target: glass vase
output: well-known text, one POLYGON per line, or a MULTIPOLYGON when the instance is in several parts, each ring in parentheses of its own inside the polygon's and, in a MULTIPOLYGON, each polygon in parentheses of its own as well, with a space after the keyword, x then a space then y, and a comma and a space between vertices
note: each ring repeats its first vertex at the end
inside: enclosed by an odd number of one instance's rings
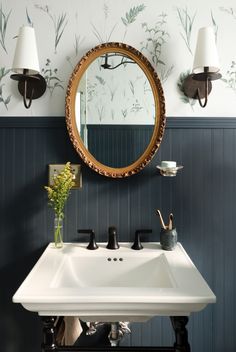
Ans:
POLYGON ((63 246, 63 217, 59 217, 56 215, 55 214, 54 223, 54 238, 55 248, 62 248, 63 246))

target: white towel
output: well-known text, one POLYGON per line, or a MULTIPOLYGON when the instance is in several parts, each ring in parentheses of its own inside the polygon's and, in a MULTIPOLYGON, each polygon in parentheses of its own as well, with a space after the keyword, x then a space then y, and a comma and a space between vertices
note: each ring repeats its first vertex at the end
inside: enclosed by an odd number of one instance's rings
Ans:
POLYGON ((63 321, 60 326, 56 336, 56 341, 59 346, 70 346, 74 345, 74 344, 79 337, 82 332, 83 331, 78 317, 68 316, 67 316, 63 318, 63 321))

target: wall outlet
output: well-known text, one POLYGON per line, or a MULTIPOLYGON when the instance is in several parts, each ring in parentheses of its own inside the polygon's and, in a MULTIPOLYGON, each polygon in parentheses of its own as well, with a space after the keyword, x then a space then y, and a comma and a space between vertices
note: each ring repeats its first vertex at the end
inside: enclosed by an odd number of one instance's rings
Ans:
MULTIPOLYGON (((82 187, 82 180, 81 165, 77 164, 71 164, 72 171, 74 175, 74 178, 75 186, 72 187, 72 189, 77 189, 82 187)), ((48 179, 49 186, 52 186, 53 182, 53 176, 57 175, 59 173, 64 169, 65 165, 66 164, 49 164, 49 181, 48 179)))

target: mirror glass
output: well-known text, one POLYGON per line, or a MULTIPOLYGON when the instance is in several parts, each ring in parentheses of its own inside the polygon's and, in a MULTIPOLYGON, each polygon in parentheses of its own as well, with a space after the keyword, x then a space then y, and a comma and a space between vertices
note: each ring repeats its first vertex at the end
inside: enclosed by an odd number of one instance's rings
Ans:
POLYGON ((77 64, 69 80, 66 97, 66 122, 70 138, 75 148, 84 162, 96 172, 109 177, 124 177, 132 175, 143 169, 152 158, 160 146, 165 126, 165 105, 162 87, 159 79, 151 64, 141 53, 131 46, 121 43, 105 43, 91 49, 77 64))
POLYGON ((85 71, 82 76, 79 83, 76 94, 76 107, 75 111, 76 119, 76 126, 85 146, 92 155, 101 163, 110 167, 119 168, 128 166, 137 160, 144 152, 150 142, 155 121, 155 104, 152 89, 145 73, 135 61, 127 55, 122 54, 115 52, 108 52, 105 54, 101 55, 94 60, 85 71))

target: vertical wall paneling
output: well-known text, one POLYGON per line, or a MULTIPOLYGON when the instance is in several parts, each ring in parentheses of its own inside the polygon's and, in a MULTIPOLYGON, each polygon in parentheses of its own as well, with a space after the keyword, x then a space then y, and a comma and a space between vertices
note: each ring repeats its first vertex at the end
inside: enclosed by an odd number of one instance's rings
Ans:
MULTIPOLYGON (((89 238, 77 235, 77 228, 94 228, 98 241, 107 241, 108 227, 112 225, 117 226, 120 241, 133 241, 135 230, 139 228, 151 228, 153 233, 141 239, 144 241, 155 241, 159 240, 160 224, 154 210, 160 207, 166 220, 169 212, 173 211, 179 239, 217 296, 217 303, 190 317, 189 334, 193 352, 234 352, 236 348, 236 336, 234 330, 236 323, 236 305, 235 301, 236 285, 236 258, 234 254, 236 243, 235 229, 236 225, 235 207, 236 191, 236 119, 218 118, 168 118, 166 131, 159 151, 149 165, 137 175, 124 179, 108 179, 95 173, 83 164, 70 143, 63 118, 21 118, 3 117, 0 121, 0 273, 4 286, 0 297, 2 349, 6 351, 19 352, 32 351, 40 347, 40 322, 37 315, 26 311, 22 307, 11 302, 11 297, 44 249, 48 242, 52 240, 53 212, 47 207, 47 197, 43 187, 47 182, 47 164, 52 163, 64 163, 68 161, 82 164, 83 188, 72 192, 65 211, 65 241, 87 240, 89 238), (164 159, 173 159, 185 167, 173 178, 165 178, 160 176, 155 166, 164 159)), ((173 335, 168 317, 155 317, 146 324, 132 323, 132 333, 123 343, 129 345, 167 345, 172 343, 173 335)))
POLYGON ((215 201, 212 204, 212 211, 215 215, 212 229, 213 235, 212 240, 213 246, 211 253, 213 256, 214 267, 218 269, 214 273, 214 281, 215 293, 217 297, 218 308, 214 313, 214 330, 215 336, 214 343, 214 347, 217 352, 220 351, 220 345, 223 341, 225 345, 225 327, 222 321, 225 321, 225 300, 226 298, 224 292, 225 279, 224 274, 224 264, 225 258, 224 253, 225 241, 223 241, 225 228, 224 229, 225 222, 223 216, 223 192, 227 192, 223 175, 225 166, 223 156, 224 135, 223 130, 214 130, 212 136, 212 149, 214 152, 212 155, 212 166, 214 174, 214 178, 212 178, 212 191, 215 191, 214 198, 215 201), (216 233, 220 236, 217 239, 216 233))

